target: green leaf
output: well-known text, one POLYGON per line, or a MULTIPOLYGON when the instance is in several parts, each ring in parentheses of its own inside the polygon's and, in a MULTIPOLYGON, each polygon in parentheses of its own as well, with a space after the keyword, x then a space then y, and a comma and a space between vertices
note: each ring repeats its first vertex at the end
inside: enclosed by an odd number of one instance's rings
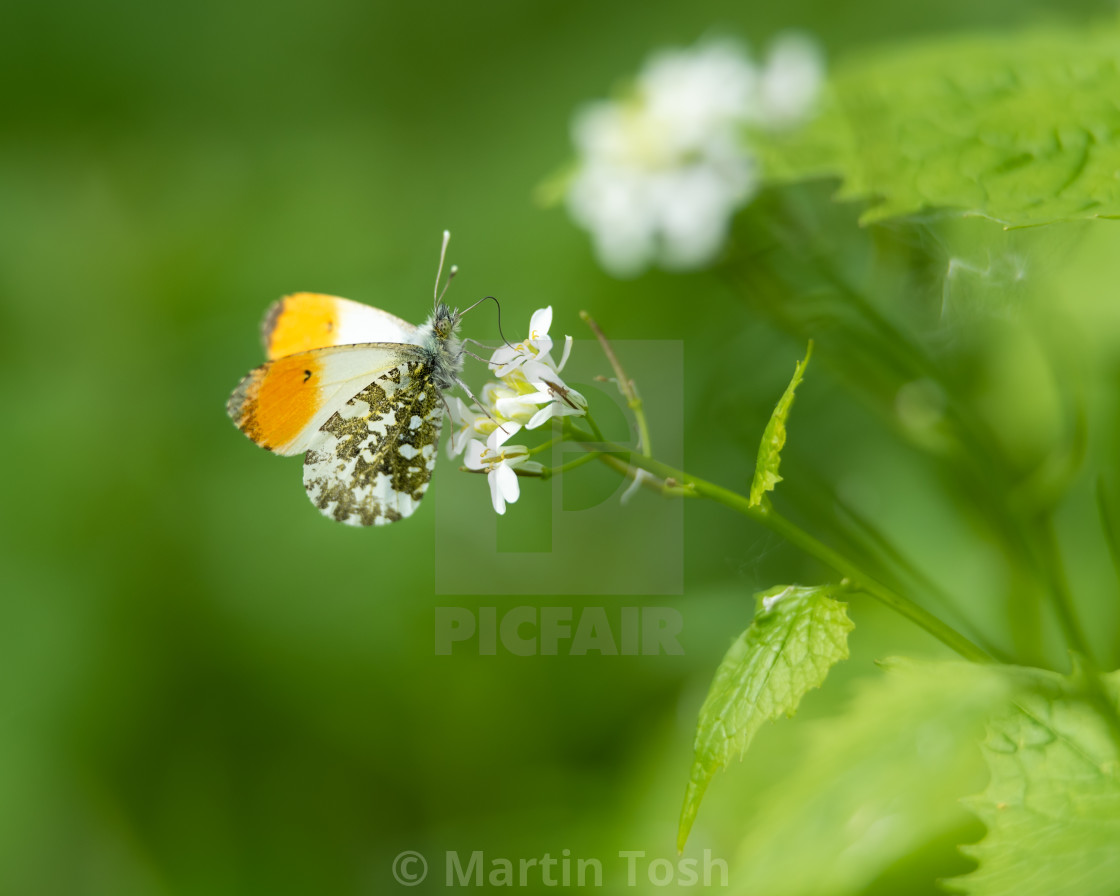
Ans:
MULTIPOLYGON (((962 850, 980 863, 976 870, 951 882, 954 888, 975 896, 1052 896, 1057 893, 1073 893, 1079 896, 1115 896, 1120 890, 1120 752, 1114 734, 1098 710, 1084 699, 1070 693, 1067 681, 1047 673, 1042 687, 1017 699, 1015 707, 992 722, 983 750, 992 776, 986 790, 968 803, 989 829, 986 837, 977 845, 962 850)), ((1103 679, 1111 703, 1120 709, 1120 671, 1103 679)))
POLYGON ((836 70, 820 115, 805 127, 783 135, 756 135, 756 146, 768 176, 777 181, 836 176, 843 182, 837 198, 872 202, 862 219, 866 222, 938 208, 993 218, 1011 227, 1075 219, 1120 216, 1120 106, 1120 32, 1112 27, 1097 30, 1049 29, 1004 36, 971 36, 932 40, 858 59, 836 70))
MULTIPOLYGON (((1006 706, 1016 681, 1001 668, 954 661, 933 662, 896 659, 885 662, 884 673, 859 679, 852 699, 835 716, 801 722, 799 736, 784 747, 800 754, 793 770, 758 793, 733 794, 733 809, 726 809, 723 792, 713 810, 735 812, 744 832, 729 873, 737 892, 782 896, 851 896, 871 888, 894 869, 941 841, 961 842, 958 832, 976 823, 960 799, 983 786, 985 771, 979 747, 987 718, 1006 706)), ((951 874, 959 869, 950 865, 943 870, 935 866, 929 876, 951 874)), ((931 888, 916 880, 912 889, 924 892, 931 888)), ((954 850, 944 851, 951 864, 954 850)))
POLYGON ((782 478, 778 473, 780 462, 780 453, 786 441, 786 430, 785 426, 794 398, 795 390, 801 381, 812 354, 813 344, 810 340, 805 358, 797 363, 793 377, 775 408, 765 429, 760 444, 750 494, 750 506, 760 505, 765 492, 772 491, 774 487, 782 478))
POLYGON ((722 660, 700 712, 694 746, 694 758, 681 815, 678 834, 678 849, 683 849, 704 794, 717 769, 726 767, 734 755, 742 756, 761 725, 782 715, 793 716, 804 694, 822 684, 831 666, 848 656, 847 636, 854 626, 846 615, 846 605, 832 598, 840 586, 803 587, 794 585, 777 587, 756 595, 756 614, 750 627, 739 636, 722 660))

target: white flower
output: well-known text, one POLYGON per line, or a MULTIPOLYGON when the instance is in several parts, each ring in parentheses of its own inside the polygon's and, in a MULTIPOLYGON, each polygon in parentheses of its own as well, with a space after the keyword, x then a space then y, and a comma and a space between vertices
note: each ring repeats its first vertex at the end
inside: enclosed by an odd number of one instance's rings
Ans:
POLYGON ((637 79, 638 90, 645 100, 645 115, 659 131, 659 140, 675 158, 688 153, 704 153, 712 136, 748 115, 755 102, 757 73, 739 44, 729 39, 705 44, 693 50, 671 50, 658 52, 647 62, 637 79))
POLYGON ((585 397, 577 391, 568 387, 556 376, 534 384, 538 387, 534 393, 523 396, 522 401, 536 405, 544 405, 536 411, 526 424, 526 429, 535 429, 551 419, 566 416, 581 416, 587 413, 588 403, 585 397))
POLYGON ((505 446, 504 443, 522 428, 517 423, 507 423, 491 433, 485 445, 474 438, 468 443, 464 463, 469 470, 486 470, 494 509, 499 514, 505 514, 506 504, 516 502, 519 496, 519 484, 515 469, 520 468, 526 471, 539 472, 543 469, 541 464, 529 460, 528 448, 524 446, 505 446))
POLYGON ((479 431, 487 435, 499 425, 509 422, 524 425, 535 412, 535 405, 524 401, 523 396, 534 391, 519 371, 515 371, 498 382, 486 383, 482 391, 483 400, 491 412, 493 418, 480 425, 479 431))
POLYGON ((462 453, 473 434, 477 432, 476 425, 480 419, 485 419, 483 415, 474 411, 460 398, 456 396, 447 397, 449 415, 452 425, 452 430, 447 443, 447 456, 452 459, 462 453))
POLYGON ((806 35, 797 33, 786 33, 778 37, 772 45, 760 81, 760 124, 773 128, 791 127, 806 119, 812 113, 824 76, 824 60, 818 44, 806 35))
POLYGON ((594 102, 577 113, 572 136, 580 156, 579 168, 568 187, 567 202, 571 217, 590 232, 599 259, 607 269, 619 276, 634 275, 655 261, 668 268, 689 269, 709 263, 723 246, 733 213, 754 195, 759 181, 755 163, 743 139, 747 125, 780 126, 799 120, 809 111, 821 75, 820 56, 807 38, 787 37, 776 46, 766 67, 759 71, 739 45, 731 41, 709 42, 693 49, 664 51, 653 56, 637 76, 632 94, 623 100, 594 102))
POLYGON ((526 364, 532 362, 542 363, 555 370, 549 354, 553 344, 548 334, 553 316, 552 308, 549 306, 534 312, 531 318, 529 336, 521 342, 511 346, 507 345, 500 346, 495 350, 489 363, 490 368, 497 377, 504 377, 526 364))

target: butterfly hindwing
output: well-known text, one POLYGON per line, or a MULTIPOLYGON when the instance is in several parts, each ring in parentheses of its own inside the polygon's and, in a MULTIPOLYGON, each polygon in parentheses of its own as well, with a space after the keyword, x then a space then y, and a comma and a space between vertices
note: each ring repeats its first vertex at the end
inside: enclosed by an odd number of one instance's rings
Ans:
POLYGON ((418 360, 407 360, 388 370, 350 399, 322 425, 309 443, 304 463, 304 484, 310 499, 327 517, 353 525, 384 525, 412 515, 427 489, 434 467, 444 411, 441 393, 433 377, 432 367, 418 360))

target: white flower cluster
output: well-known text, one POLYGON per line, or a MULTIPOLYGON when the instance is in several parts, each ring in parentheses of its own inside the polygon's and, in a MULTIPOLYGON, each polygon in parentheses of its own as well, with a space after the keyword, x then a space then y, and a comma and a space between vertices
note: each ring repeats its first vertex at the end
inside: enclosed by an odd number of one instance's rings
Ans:
POLYGON ((636 274, 655 261, 669 269, 691 269, 711 261, 724 242, 733 212, 752 197, 759 181, 756 166, 744 137, 748 127, 779 128, 795 125, 810 113, 820 86, 824 66, 817 46, 805 36, 790 35, 777 39, 764 66, 754 64, 740 45, 730 40, 703 43, 692 49, 661 51, 648 60, 625 99, 592 103, 578 112, 572 129, 580 163, 567 191, 567 205, 574 220, 590 232, 601 264, 619 277, 636 274))
POLYGON ((530 459, 530 450, 525 446, 506 443, 522 429, 532 430, 557 417, 585 415, 588 402, 580 393, 566 386, 559 376, 571 352, 572 338, 566 336, 559 364, 551 358, 553 343, 548 334, 553 319, 550 306, 532 314, 529 336, 519 344, 501 346, 493 354, 488 366, 497 379, 486 384, 479 395, 480 408, 472 408, 456 396, 449 399, 449 410, 454 429, 446 447, 451 458, 465 452, 464 463, 469 470, 486 471, 495 512, 504 515, 506 504, 515 502, 519 496, 517 469, 527 472, 541 472, 542 465, 530 459))

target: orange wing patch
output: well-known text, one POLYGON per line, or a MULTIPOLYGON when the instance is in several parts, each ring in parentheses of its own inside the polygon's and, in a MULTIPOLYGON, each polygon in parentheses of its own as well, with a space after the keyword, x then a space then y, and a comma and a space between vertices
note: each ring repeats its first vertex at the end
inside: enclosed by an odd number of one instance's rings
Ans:
POLYGON ((341 308, 342 301, 336 297, 313 293, 296 293, 283 298, 274 304, 267 314, 262 327, 262 336, 267 357, 274 359, 337 344, 337 335, 340 328, 341 308))
POLYGON ((250 439, 268 450, 280 453, 295 442, 322 406, 322 363, 313 355, 280 358, 254 370, 242 380, 229 399, 227 411, 235 423, 250 439))

